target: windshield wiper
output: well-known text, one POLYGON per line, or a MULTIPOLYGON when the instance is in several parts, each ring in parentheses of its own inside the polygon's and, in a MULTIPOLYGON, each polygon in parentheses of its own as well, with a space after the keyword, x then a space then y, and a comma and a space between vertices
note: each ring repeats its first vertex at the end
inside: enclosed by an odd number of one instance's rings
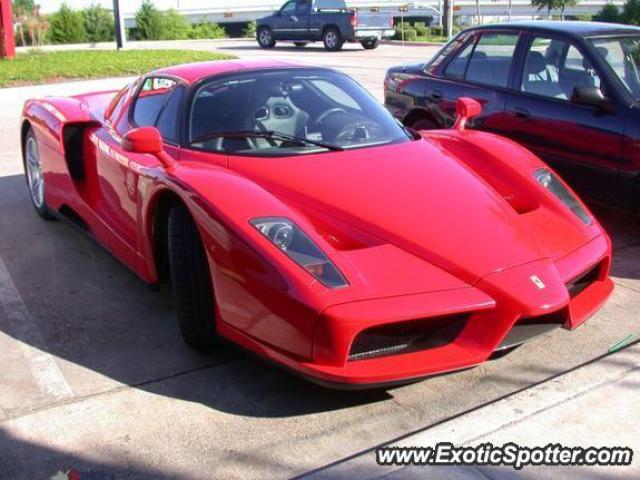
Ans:
POLYGON ((263 138, 273 140, 281 140, 303 145, 311 145, 327 149, 333 151, 345 151, 343 147, 309 139, 291 135, 281 132, 268 130, 264 131, 238 130, 240 131, 219 132, 208 134, 195 139, 191 143, 197 143, 215 138, 223 137, 226 138, 263 138))

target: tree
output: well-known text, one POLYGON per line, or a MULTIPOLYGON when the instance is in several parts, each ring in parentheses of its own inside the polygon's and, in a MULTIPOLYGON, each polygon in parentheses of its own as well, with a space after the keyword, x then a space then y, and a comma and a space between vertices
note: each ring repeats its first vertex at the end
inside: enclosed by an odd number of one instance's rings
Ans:
POLYGON ((549 16, 551 15, 551 10, 560 10, 561 19, 564 19, 564 12, 567 7, 571 7, 577 5, 578 0, 531 0, 531 4, 536 7, 540 10, 546 9, 549 16))
POLYGON ((640 0, 627 0, 623 6, 623 10, 621 16, 621 20, 623 23, 635 25, 640 25, 640 0))
POLYGON ((621 17, 620 12, 617 6, 611 3, 606 3, 601 9, 593 18, 594 21, 603 22, 607 22, 616 23, 621 21, 621 17))
POLYGON ((84 27, 84 19, 81 12, 72 10, 66 3, 63 3, 58 11, 52 14, 49 21, 49 28, 48 37, 52 43, 81 43, 85 41, 86 37, 84 27))
POLYGON ((178 13, 176 10, 171 9, 161 14, 161 26, 160 37, 164 40, 170 40, 187 39, 191 28, 185 17, 178 13))
POLYGON ((114 36, 114 18, 112 13, 108 10, 103 8, 97 3, 93 3, 82 12, 87 41, 93 43, 109 41, 113 40, 114 36))
POLYGON ((143 0, 141 5, 135 16, 136 28, 137 28, 139 39, 156 40, 161 39, 163 27, 163 13, 156 9, 156 8, 151 0, 143 0))

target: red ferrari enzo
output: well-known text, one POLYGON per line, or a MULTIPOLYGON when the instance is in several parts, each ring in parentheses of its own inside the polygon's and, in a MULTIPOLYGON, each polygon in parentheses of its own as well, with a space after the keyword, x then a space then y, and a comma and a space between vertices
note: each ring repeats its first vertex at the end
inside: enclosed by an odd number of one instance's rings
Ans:
POLYGON ((412 381, 425 376, 472 366, 556 327, 576 328, 599 308, 611 292, 609 238, 585 206, 553 171, 528 151, 503 137, 463 129, 466 119, 479 113, 479 104, 465 98, 459 102, 456 128, 418 133, 404 128, 356 82, 340 72, 281 62, 230 61, 184 65, 150 72, 118 92, 101 92, 72 97, 29 100, 24 107, 21 130, 25 170, 32 203, 40 216, 65 218, 94 238, 148 283, 171 281, 178 320, 187 345, 209 350, 222 337, 320 383, 351 388, 412 381))

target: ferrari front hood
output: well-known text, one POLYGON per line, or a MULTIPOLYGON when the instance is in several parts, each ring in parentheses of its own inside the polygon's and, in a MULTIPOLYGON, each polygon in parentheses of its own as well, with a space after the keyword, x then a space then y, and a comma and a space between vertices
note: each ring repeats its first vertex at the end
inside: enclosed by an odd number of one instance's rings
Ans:
POLYGON ((231 168, 252 179, 304 213, 305 208, 323 212, 413 254, 471 284, 487 274, 538 260, 549 256, 529 226, 513 208, 479 176, 450 153, 427 141, 415 141, 397 145, 274 159, 230 159, 231 168))

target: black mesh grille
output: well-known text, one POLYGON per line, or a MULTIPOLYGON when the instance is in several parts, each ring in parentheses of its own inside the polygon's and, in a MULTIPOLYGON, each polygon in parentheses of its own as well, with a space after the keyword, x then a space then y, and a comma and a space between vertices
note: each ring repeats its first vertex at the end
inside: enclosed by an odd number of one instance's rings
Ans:
POLYGON ((569 292, 571 298, 573 298, 580 294, 583 291, 590 285, 597 280, 600 272, 600 264, 598 264, 572 281, 567 284, 567 288, 569 292))
POLYGON ((365 330, 356 336, 347 359, 352 361, 412 352, 446 345, 455 339, 466 323, 468 315, 458 315, 403 322, 375 327, 365 330))

